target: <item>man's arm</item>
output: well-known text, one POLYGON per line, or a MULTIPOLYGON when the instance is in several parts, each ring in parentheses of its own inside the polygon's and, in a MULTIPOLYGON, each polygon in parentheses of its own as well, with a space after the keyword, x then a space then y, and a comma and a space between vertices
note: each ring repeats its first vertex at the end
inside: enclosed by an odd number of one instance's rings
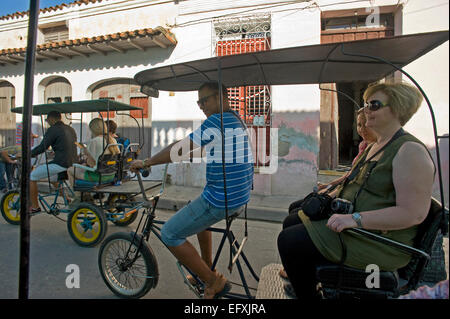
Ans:
POLYGON ((149 158, 144 161, 144 165, 145 167, 161 164, 180 162, 192 158, 198 153, 199 153, 201 157, 201 152, 194 152, 201 147, 195 143, 188 136, 183 139, 175 142, 169 145, 161 151, 149 158))
POLYGON ((31 157, 34 157, 46 151, 53 143, 56 137, 55 130, 50 127, 45 134, 43 138, 43 139, 39 145, 32 149, 31 153, 31 157))
POLYGON ((156 154, 150 158, 148 158, 143 161, 139 160, 133 161, 131 166, 131 170, 135 171, 155 165, 184 161, 197 155, 201 156, 202 151, 198 152, 196 151, 201 147, 195 143, 188 136, 183 139, 179 141, 172 143, 156 154))
POLYGON ((2 151, 1 150, 0 155, 5 163, 15 163, 15 161, 11 160, 9 156, 8 151, 2 151))

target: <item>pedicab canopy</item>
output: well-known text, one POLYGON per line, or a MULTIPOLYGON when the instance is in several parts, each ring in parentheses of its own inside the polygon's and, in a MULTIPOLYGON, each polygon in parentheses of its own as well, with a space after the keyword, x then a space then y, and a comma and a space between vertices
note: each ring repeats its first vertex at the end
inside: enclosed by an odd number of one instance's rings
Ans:
POLYGON ((433 32, 391 37, 387 38, 294 47, 260 52, 210 58, 149 69, 136 74, 135 79, 141 86, 141 92, 157 98, 159 90, 168 91, 193 91, 198 89, 203 82, 221 80, 226 87, 257 85, 310 84, 361 81, 376 81, 395 71, 395 67, 370 57, 381 58, 401 68, 407 65, 448 40, 450 35, 448 31, 433 32))
MULTIPOLYGON (((33 106, 33 115, 43 115, 47 114, 51 111, 57 111, 61 113, 81 113, 98 112, 117 111, 138 110, 142 110, 142 108, 133 106, 119 102, 107 99, 100 99, 98 100, 92 100, 78 101, 58 103, 42 104, 33 106)), ((23 107, 11 108, 11 112, 18 113, 23 113, 23 107)))

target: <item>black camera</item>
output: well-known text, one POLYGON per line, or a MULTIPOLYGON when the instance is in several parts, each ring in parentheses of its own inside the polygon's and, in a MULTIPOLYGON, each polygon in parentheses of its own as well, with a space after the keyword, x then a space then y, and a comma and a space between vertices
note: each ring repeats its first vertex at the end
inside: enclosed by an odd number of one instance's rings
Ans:
POLYGON ((353 207, 354 209, 352 202, 349 201, 344 199, 338 198, 334 198, 331 203, 331 207, 330 207, 332 212, 338 214, 352 214, 353 212, 353 207))
POLYGON ((325 194, 320 194, 314 191, 304 198, 302 205, 302 209, 305 215, 309 217, 311 221, 316 221, 326 219, 330 216, 330 209, 331 211, 330 204, 332 199, 329 195, 325 194))

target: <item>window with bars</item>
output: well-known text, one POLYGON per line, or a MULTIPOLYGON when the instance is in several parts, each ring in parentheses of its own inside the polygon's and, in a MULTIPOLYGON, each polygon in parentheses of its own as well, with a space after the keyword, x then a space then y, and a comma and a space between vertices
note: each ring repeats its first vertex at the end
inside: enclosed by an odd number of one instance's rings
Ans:
POLYGON ((135 118, 148 118, 148 108, 149 102, 148 97, 131 97, 130 100, 130 105, 140 107, 144 110, 143 111, 137 110, 131 110, 129 114, 135 118))
MULTIPOLYGON (((252 143, 256 167, 270 166, 270 147, 271 109, 271 93, 270 86, 260 85, 262 86, 248 86, 228 88, 228 94, 231 108, 239 114, 250 130, 252 134, 252 143)), ((270 16, 246 17, 237 19, 227 20, 219 20, 214 23, 215 38, 213 39, 215 54, 217 56, 223 56, 270 50, 270 16)))

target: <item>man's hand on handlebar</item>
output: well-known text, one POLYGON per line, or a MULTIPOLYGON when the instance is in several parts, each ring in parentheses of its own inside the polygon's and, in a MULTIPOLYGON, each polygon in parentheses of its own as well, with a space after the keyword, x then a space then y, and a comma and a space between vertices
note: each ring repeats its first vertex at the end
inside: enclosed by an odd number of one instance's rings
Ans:
POLYGON ((140 171, 140 170, 144 169, 144 161, 140 160, 134 160, 131 164, 130 169, 131 171, 136 172, 140 171))

